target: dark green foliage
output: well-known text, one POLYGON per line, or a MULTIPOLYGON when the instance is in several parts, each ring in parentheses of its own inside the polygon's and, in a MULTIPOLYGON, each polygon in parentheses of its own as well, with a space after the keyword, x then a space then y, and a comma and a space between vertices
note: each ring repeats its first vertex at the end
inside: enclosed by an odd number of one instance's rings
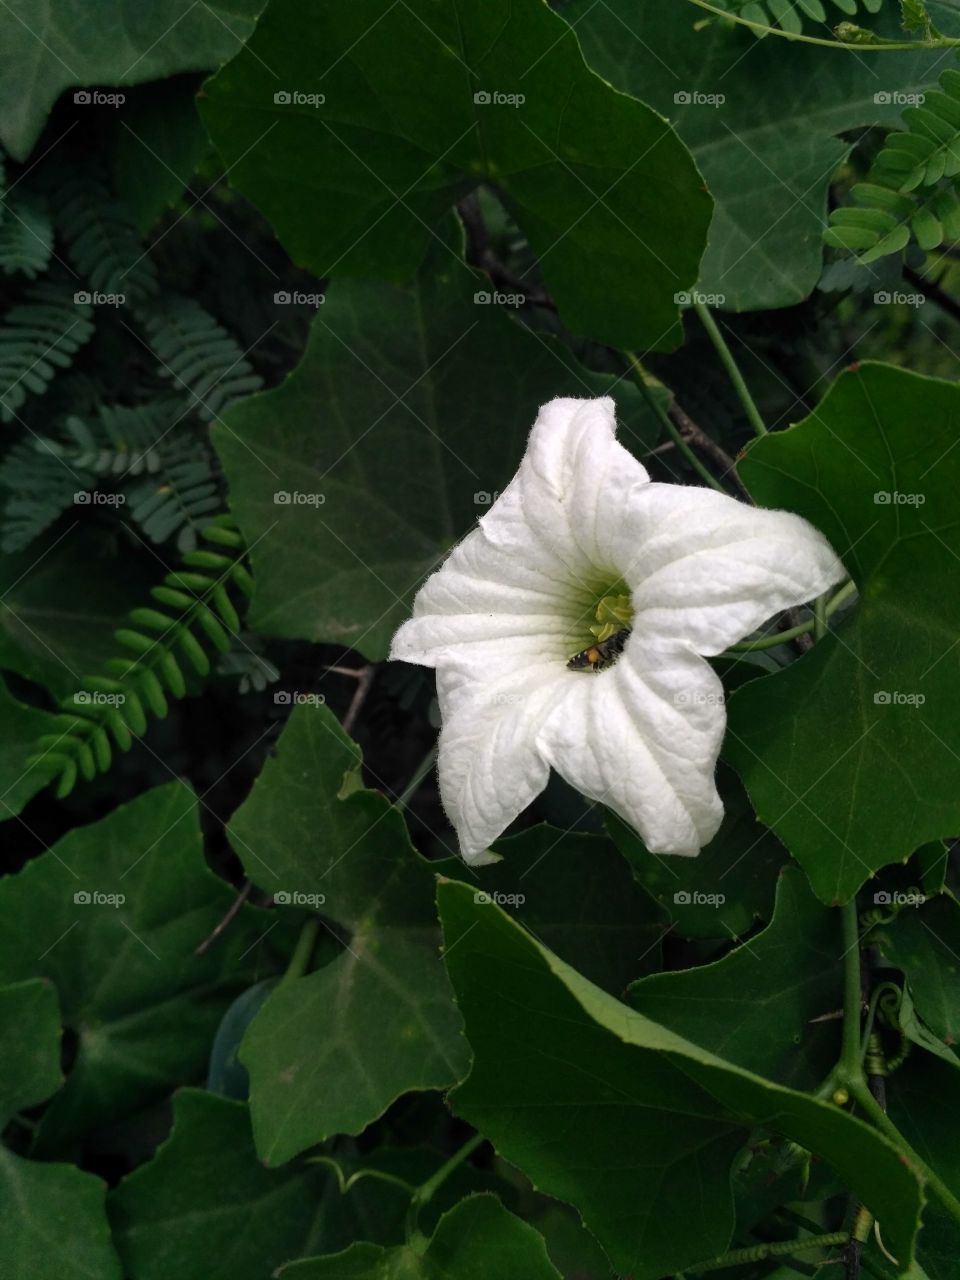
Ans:
POLYGON ((125 752, 147 729, 150 717, 166 717, 169 697, 182 698, 188 689, 182 663, 204 678, 210 671, 209 647, 221 653, 229 653, 241 622, 229 589, 249 596, 252 582, 243 562, 244 543, 230 517, 220 516, 203 529, 201 538, 211 546, 186 553, 181 571, 169 574, 150 593, 156 605, 131 610, 129 625, 114 632, 118 645, 134 655, 107 660, 102 672, 85 678, 82 688, 63 701, 52 732, 42 736, 29 763, 57 768, 57 797, 67 796, 80 776, 89 781, 111 766, 114 746, 125 752))
POLYGON ((103 183, 86 173, 72 176, 54 191, 57 228, 65 243, 71 262, 95 293, 107 295, 122 295, 127 302, 135 303, 157 292, 156 268, 124 207, 117 202, 103 183))
POLYGON ((818 26, 836 20, 839 16, 854 17, 860 12, 876 14, 882 9, 884 0, 858 0, 844 0, 716 0, 719 6, 749 21, 771 26, 777 26, 786 32, 797 33, 803 31, 806 19, 809 25, 818 26))
POLYGON ((188 392, 190 405, 205 422, 214 419, 234 400, 260 388, 262 380, 254 371, 236 342, 203 307, 190 298, 168 295, 140 311, 139 315, 159 364, 162 376, 170 379, 178 391, 188 392))
POLYGON ((0 327, 0 417, 5 422, 11 421, 30 396, 44 395, 58 370, 69 367, 81 346, 91 338, 94 329, 91 308, 82 301, 75 301, 75 292, 69 285, 44 282, 27 287, 23 299, 7 312, 0 327))
POLYGON ((26 191, 15 190, 6 198, 0 229, 0 270, 8 276, 20 273, 32 279, 47 268, 51 258, 53 239, 53 225, 48 203, 41 195, 26 191))

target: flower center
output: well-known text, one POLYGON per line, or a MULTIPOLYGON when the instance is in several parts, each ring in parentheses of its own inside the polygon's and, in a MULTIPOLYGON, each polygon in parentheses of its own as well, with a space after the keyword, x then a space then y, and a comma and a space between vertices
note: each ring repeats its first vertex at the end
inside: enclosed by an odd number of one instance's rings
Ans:
POLYGON ((598 671, 613 664, 619 656, 629 635, 633 619, 633 612, 629 595, 616 589, 617 584, 611 591, 601 595, 594 608, 595 621, 588 623, 586 630, 592 638, 588 640, 584 648, 571 656, 567 662, 568 669, 598 671))

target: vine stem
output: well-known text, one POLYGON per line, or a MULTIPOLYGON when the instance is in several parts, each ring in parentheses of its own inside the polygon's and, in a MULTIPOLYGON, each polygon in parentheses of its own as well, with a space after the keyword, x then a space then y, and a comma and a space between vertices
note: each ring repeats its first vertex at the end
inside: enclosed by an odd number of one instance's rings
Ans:
POLYGON ((408 1241, 417 1234, 417 1223, 420 1212, 450 1175, 487 1139, 478 1132, 470 1138, 437 1170, 414 1190, 407 1215, 406 1225, 408 1241))
POLYGON ((624 352, 634 373, 637 385, 661 425, 693 468, 710 487, 730 497, 725 487, 698 458, 648 384, 646 373, 638 357, 633 352, 624 352))
POLYGON ((796 42, 837 49, 842 49, 859 53, 898 50, 951 48, 960 45, 960 39, 947 37, 925 40, 885 40, 878 38, 876 42, 860 43, 826 39, 787 31, 736 15, 706 0, 688 0, 693 4, 711 14, 765 35, 770 35, 796 42))
POLYGON ((711 312, 704 302, 695 299, 693 305, 726 370, 755 434, 761 437, 767 434, 767 428, 732 353, 711 312))
POLYGON ((413 775, 394 802, 394 806, 401 811, 405 809, 433 767, 437 759, 438 751, 438 742, 435 742, 429 751, 417 767, 413 775))
MULTIPOLYGON (((729 646, 727 652, 745 652, 768 649, 779 645, 811 632, 817 633, 818 620, 816 612, 814 618, 797 626, 756 640, 739 642, 729 646)), ((847 581, 830 600, 823 603, 822 610, 822 622, 823 630, 815 637, 819 639, 826 631, 826 622, 832 615, 856 590, 855 582, 847 581)))
POLYGON ((279 986, 288 985, 292 982, 304 976, 307 971, 320 927, 320 921, 316 918, 309 918, 303 925, 295 948, 279 986))
POLYGON ((755 1246, 750 1246, 733 1250, 719 1256, 707 1263, 687 1270, 692 1277, 717 1270, 776 1257, 784 1256, 819 1248, 830 1248, 847 1243, 847 1232, 840 1231, 815 1236, 802 1240, 793 1240, 769 1242, 755 1246))

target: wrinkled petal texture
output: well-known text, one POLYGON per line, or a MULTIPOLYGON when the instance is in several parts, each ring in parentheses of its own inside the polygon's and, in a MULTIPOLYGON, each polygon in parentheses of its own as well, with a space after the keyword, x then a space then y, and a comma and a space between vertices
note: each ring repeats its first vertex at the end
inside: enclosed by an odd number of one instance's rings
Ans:
POLYGON ((395 634, 390 657, 436 667, 442 725, 439 754, 440 793, 466 859, 474 862, 546 785, 551 767, 587 797, 614 810, 637 830, 653 853, 693 855, 715 835, 723 814, 713 775, 725 726, 722 685, 703 657, 717 655, 782 609, 808 601, 844 578, 842 565, 825 539, 803 519, 788 513, 756 509, 708 489, 651 482, 644 468, 617 442, 613 400, 558 399, 542 407, 516 477, 474 530, 461 541, 418 593, 411 618, 395 634), (631 636, 617 663, 601 672, 568 671, 565 660, 584 643, 599 595, 613 589, 629 591, 634 611, 631 636))

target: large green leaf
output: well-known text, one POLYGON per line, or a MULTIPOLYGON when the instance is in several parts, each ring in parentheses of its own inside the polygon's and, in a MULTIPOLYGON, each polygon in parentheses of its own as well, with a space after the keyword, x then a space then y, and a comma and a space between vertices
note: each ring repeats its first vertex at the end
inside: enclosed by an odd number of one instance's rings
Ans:
POLYGON ((727 1246, 733 1222, 729 1164, 753 1126, 761 1125, 794 1140, 828 1161, 885 1224, 885 1238, 902 1261, 910 1260, 921 1200, 919 1182, 884 1138, 845 1112, 764 1079, 714 1055, 613 999, 550 953, 495 905, 475 904, 472 887, 445 881, 439 889, 446 958, 475 1057, 471 1075, 451 1096, 452 1107, 487 1135, 503 1157, 519 1166, 543 1190, 575 1205, 618 1269, 638 1280, 652 1280, 715 1255, 727 1246))
MULTIPOLYGON (((809 294, 820 276, 828 184, 852 145, 840 135, 866 125, 897 126, 902 108, 896 97, 933 87, 943 59, 938 53, 902 52, 881 61, 850 50, 827 51, 782 39, 756 40, 751 32, 720 21, 707 22, 690 4, 648 0, 575 0, 564 12, 576 27, 588 64, 622 90, 640 95, 672 120, 705 177, 716 204, 699 285, 701 292, 722 296, 722 305, 731 310, 757 310, 796 304, 809 294)), ((885 30, 897 32, 896 5, 890 5, 885 30)))
MULTIPOLYGON (((152 0, 148 5, 135 0, 94 0, 85 4, 74 0, 8 0, 0 11, 0 141, 16 159, 25 160, 44 125, 49 110, 64 87, 75 86, 135 84, 184 71, 212 69, 235 54, 249 34, 265 0, 152 0)), ((90 101, 81 108, 91 112, 117 109, 90 101)))
POLYGON ((173 1131, 150 1162, 131 1173, 111 1194, 108 1207, 117 1242, 129 1280, 263 1280, 284 1262, 306 1254, 343 1248, 359 1234, 395 1236, 409 1200, 402 1188, 366 1179, 344 1197, 330 1169, 300 1161, 281 1170, 266 1169, 255 1154, 246 1105, 191 1088, 175 1094, 173 1131))
POLYGON ((636 386, 579 368, 563 347, 516 324, 499 305, 474 305, 474 292, 485 283, 435 246, 423 271, 410 288, 359 282, 335 283, 313 323, 308 349, 299 367, 279 389, 237 403, 213 432, 229 480, 232 505, 249 543, 257 583, 250 620, 261 632, 284 637, 348 644, 374 659, 385 657, 392 632, 408 614, 413 591, 512 477, 540 404, 558 395, 602 395, 614 386, 625 421, 624 440, 640 449, 655 433, 636 386))
POLYGON ((722 959, 704 967, 651 975, 631 986, 629 1002, 645 1016, 735 1064, 796 1089, 814 1089, 825 1076, 839 1053, 839 1022, 814 1022, 842 1006, 843 948, 839 917, 812 894, 800 869, 787 866, 781 873, 774 916, 768 927, 722 959))
POLYGON ((411 846, 401 814, 381 794, 362 788, 359 751, 327 708, 303 706, 295 710, 251 794, 230 823, 229 835, 250 879, 294 905, 301 901, 320 910, 342 948, 336 959, 304 977, 282 983, 255 1016, 241 1047, 240 1059, 249 1071, 251 1111, 258 1152, 270 1164, 280 1163, 335 1133, 359 1133, 405 1091, 443 1088, 463 1077, 469 1059, 462 1026, 440 958, 432 869, 411 846))
POLYGON ((111 1238, 104 1208, 106 1186, 102 1180, 68 1164, 50 1164, 25 1160, 0 1146, 0 1251, 4 1280, 63 1280, 67 1276, 81 1280, 122 1280, 122 1271, 111 1238))
POLYGON ((45 767, 42 762, 32 766, 26 763, 27 757, 34 751, 37 737, 55 731, 54 714, 26 705, 13 697, 4 681, 0 677, 0 820, 15 817, 34 794, 43 787, 56 770, 53 766, 45 767))
POLYGON ((661 963, 660 942, 668 927, 666 916, 643 893, 632 877, 628 865, 611 841, 595 835, 559 830, 543 824, 498 842, 493 847, 503 860, 477 869, 477 891, 505 908, 556 954, 602 988, 618 996, 640 974, 657 971, 661 963))
POLYGON ((60 1058, 61 1029, 56 991, 50 983, 39 980, 30 980, 0 987, 0 1131, 17 1111, 41 1102, 54 1093, 61 1083, 60 1058))
POLYGON ((282 1280, 486 1280, 493 1275, 528 1280, 562 1280, 548 1257, 543 1237, 531 1226, 508 1212, 493 1195, 469 1196, 444 1215, 429 1242, 422 1248, 419 1241, 392 1250, 361 1242, 337 1256, 305 1259, 281 1270, 282 1280))
POLYGON ((960 595, 943 586, 955 578, 960 546, 955 497, 960 479, 960 390, 953 383, 925 378, 888 366, 868 364, 842 374, 813 414, 792 429, 757 440, 740 465, 743 478, 760 504, 800 512, 827 535, 859 587, 860 600, 853 616, 786 670, 749 682, 730 699, 726 753, 743 777, 757 813, 804 866, 818 895, 826 902, 846 900, 877 868, 907 858, 920 844, 954 833, 960 825, 960 725, 956 713, 957 674, 960 669, 960 595))
POLYGON ((205 87, 204 118, 237 186, 267 214, 294 260, 320 276, 347 274, 406 279, 417 269, 445 210, 484 180, 495 185, 528 236, 568 328, 619 347, 670 348, 680 339, 675 295, 695 281, 710 212, 710 199, 686 149, 663 118, 640 102, 618 93, 585 67, 574 32, 540 0, 408 0, 385 8, 380 0, 339 0, 306 9, 298 0, 272 0, 248 46, 205 87))
POLYGON ((59 994, 64 1022, 76 1035, 76 1052, 65 1087, 48 1107, 37 1133, 36 1150, 46 1153, 95 1125, 162 1095, 176 1084, 201 1075, 218 1021, 233 995, 252 980, 259 964, 269 963, 257 942, 271 921, 261 909, 245 908, 226 934, 202 957, 193 951, 220 920, 233 900, 233 891, 205 866, 195 800, 188 786, 174 783, 150 792, 98 822, 72 831, 15 875, 0 880, 0 980, 7 982, 42 976, 52 980, 59 994))

